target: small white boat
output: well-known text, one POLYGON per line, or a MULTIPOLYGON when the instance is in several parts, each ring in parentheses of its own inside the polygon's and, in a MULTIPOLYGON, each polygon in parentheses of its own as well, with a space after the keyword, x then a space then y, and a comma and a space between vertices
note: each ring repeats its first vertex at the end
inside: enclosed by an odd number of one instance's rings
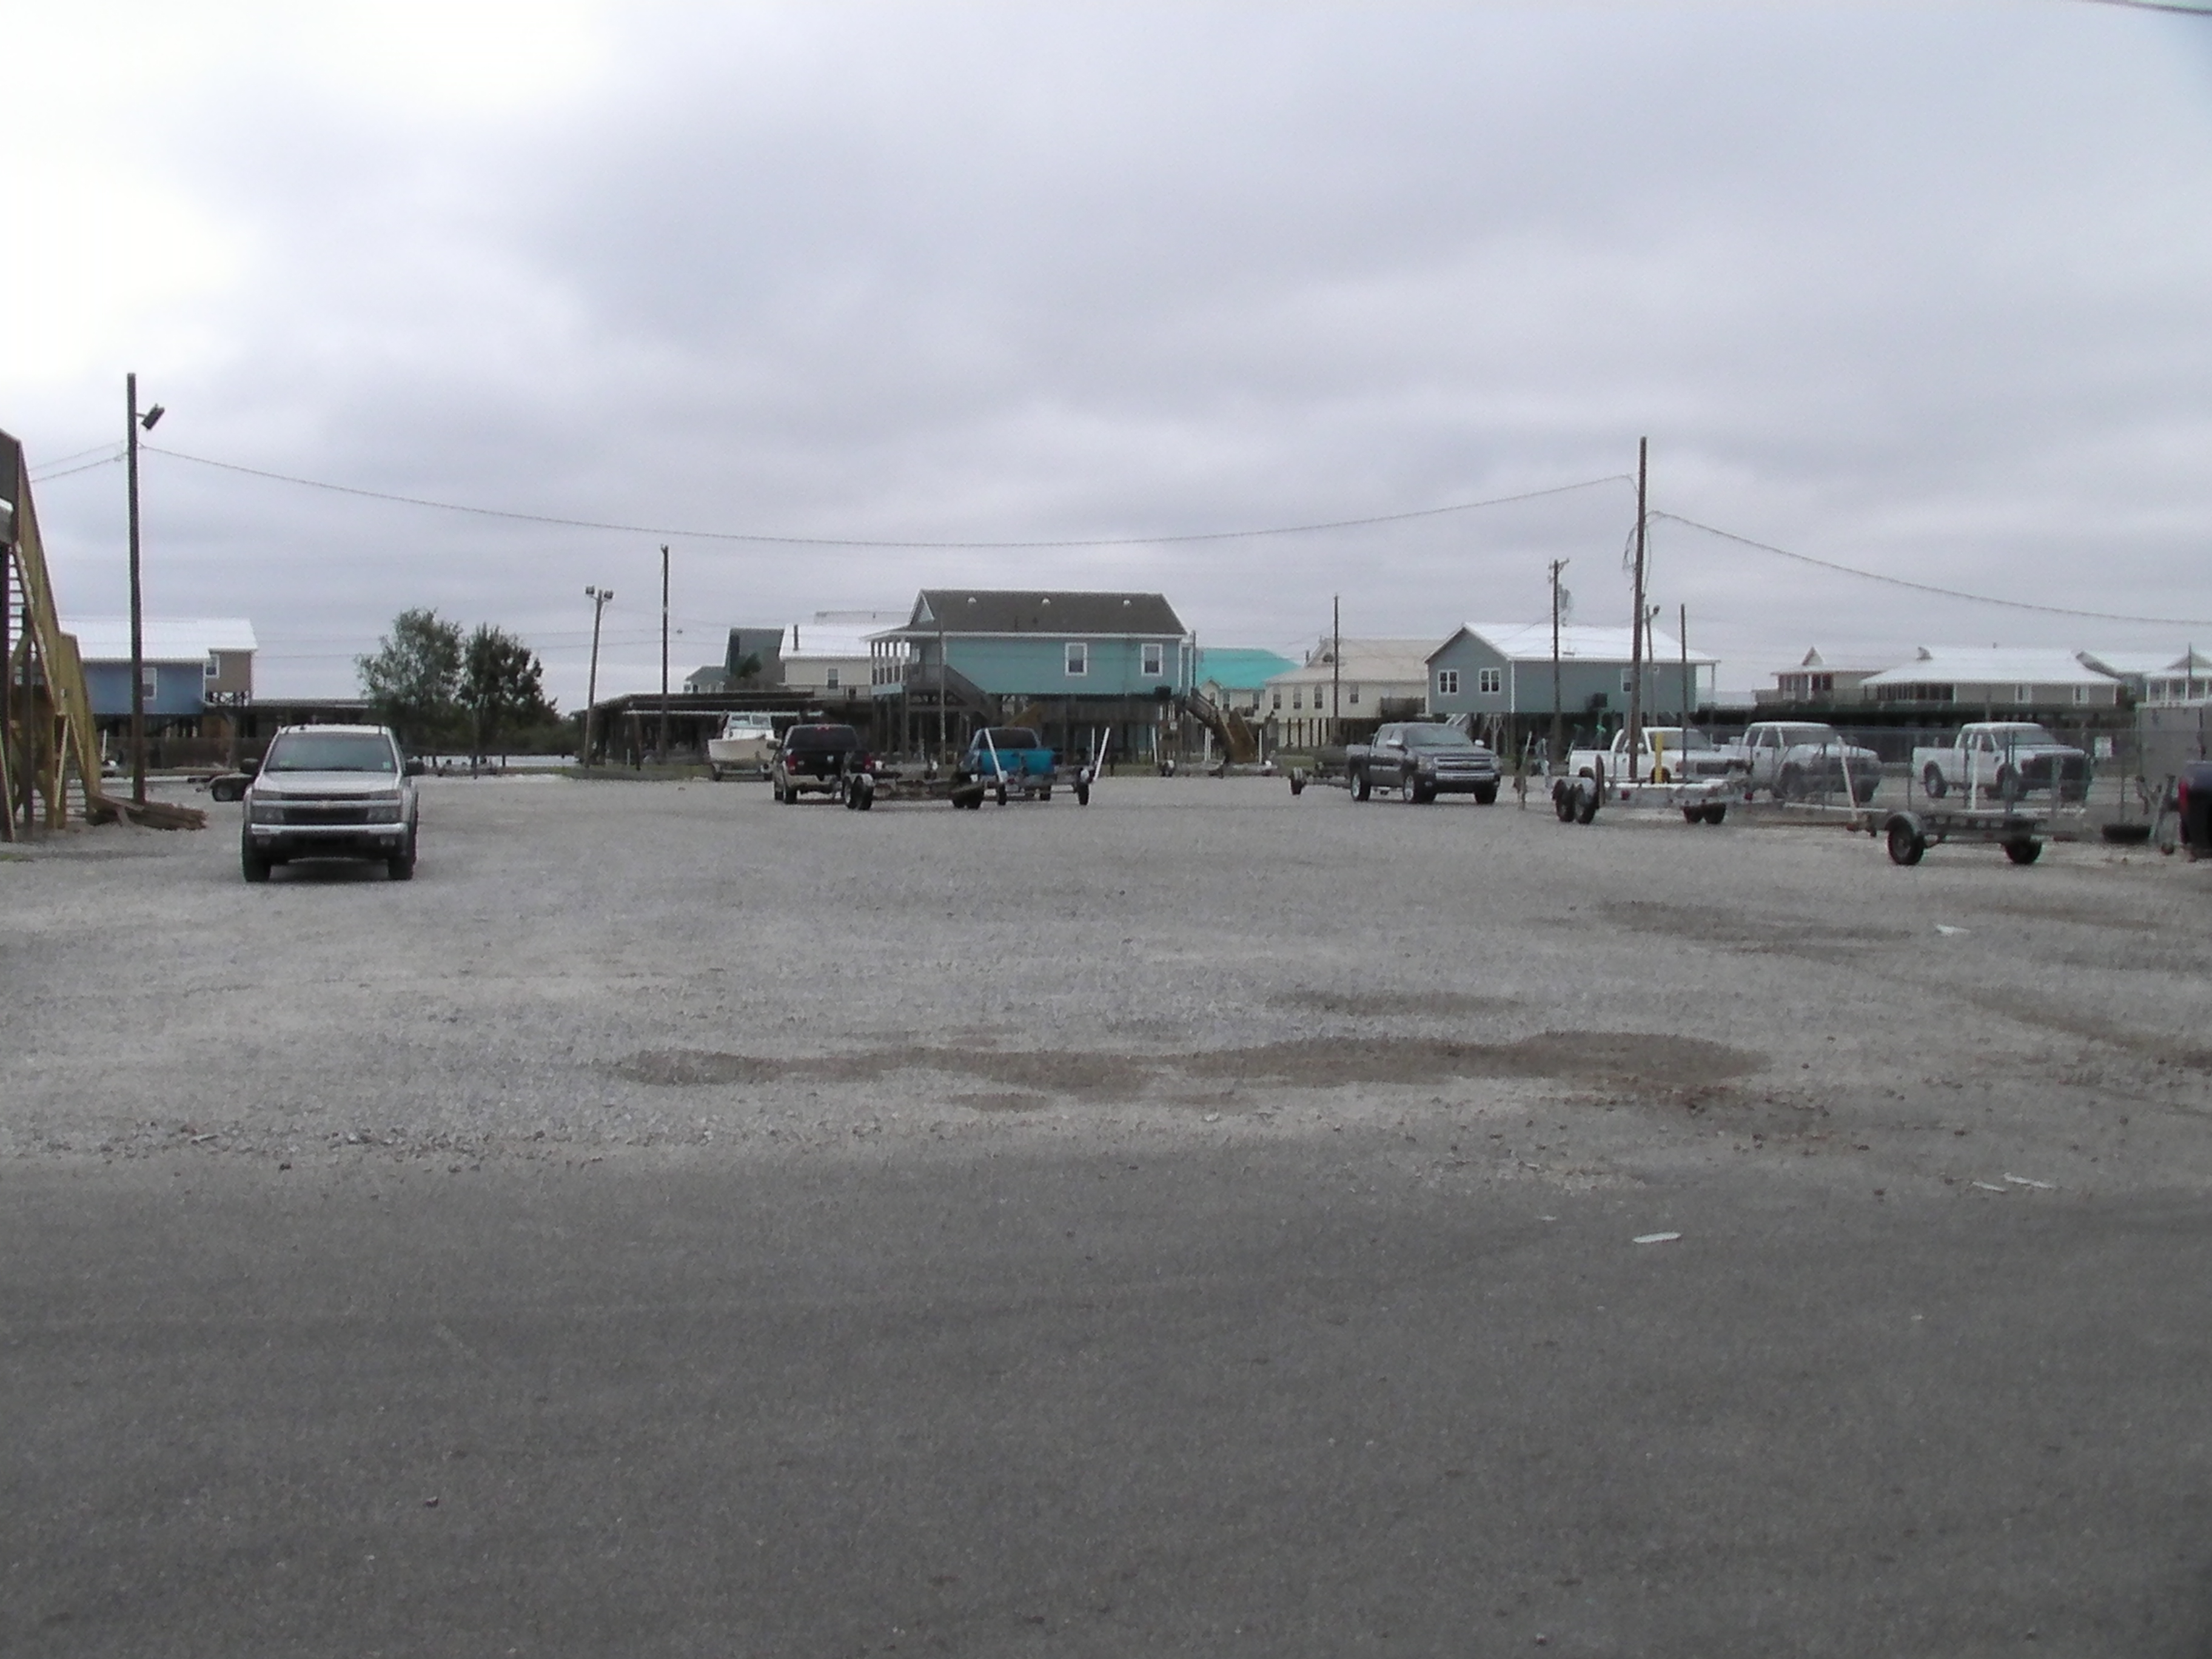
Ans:
POLYGON ((708 756, 710 777, 718 782, 728 773, 765 770, 776 738, 771 717, 765 713, 733 713, 726 716, 719 733, 708 742, 708 756))

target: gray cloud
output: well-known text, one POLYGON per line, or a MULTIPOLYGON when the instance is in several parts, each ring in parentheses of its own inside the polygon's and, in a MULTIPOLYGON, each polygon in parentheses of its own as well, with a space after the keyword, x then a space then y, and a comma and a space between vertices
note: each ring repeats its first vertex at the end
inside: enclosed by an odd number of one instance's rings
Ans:
MULTIPOLYGON (((376 488, 580 518, 818 535, 999 539, 1205 530, 1403 510, 1627 470, 1639 432, 1654 437, 1656 504, 1823 556, 1966 588, 2124 612, 2212 617, 2205 560, 2208 342, 2198 314, 2212 270, 2212 23, 2025 1, 1948 7, 888 9, 608 13, 596 71, 555 99, 496 111, 335 96, 250 53, 168 85, 142 115, 165 139, 147 167, 234 239, 236 273, 130 345, 174 416, 160 435, 178 448, 376 488)), ((1314 538, 1065 553, 811 551, 678 544, 679 661, 711 658, 720 625, 908 598, 931 580, 1161 586, 1208 638, 1284 644, 1319 629, 1335 591, 1362 632, 1424 631, 1445 617, 1540 615, 1546 559, 1569 556, 1584 619, 1626 618, 1617 561, 1632 500, 1618 487, 1498 511, 1314 538)), ((540 642, 567 701, 580 695, 587 580, 617 586, 616 679, 647 675, 653 539, 470 520, 261 483, 154 457, 148 474, 157 605, 251 613, 267 635, 272 684, 328 691, 403 605, 504 621, 540 642)), ((2026 618, 1808 572, 1663 525, 1656 586, 1744 684, 1814 641, 1897 654, 1922 641, 2161 643, 2179 630, 2026 618)), ((101 472, 55 483, 41 499, 70 604, 100 610, 119 592, 119 482, 101 472)), ((115 370, 29 389, 33 455, 94 442, 113 421, 115 370)))

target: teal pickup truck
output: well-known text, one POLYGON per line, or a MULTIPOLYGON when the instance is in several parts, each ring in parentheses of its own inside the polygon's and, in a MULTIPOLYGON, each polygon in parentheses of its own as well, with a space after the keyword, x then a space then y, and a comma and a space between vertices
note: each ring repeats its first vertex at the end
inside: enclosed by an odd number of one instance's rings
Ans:
MULTIPOLYGON (((955 783, 981 784, 984 792, 994 794, 1002 805, 1012 798, 1048 801, 1057 778, 1056 756, 1033 729, 1017 726, 983 727, 975 733, 956 769, 955 783)), ((1088 777, 1080 775, 1073 781, 1079 800, 1087 804, 1088 777)))

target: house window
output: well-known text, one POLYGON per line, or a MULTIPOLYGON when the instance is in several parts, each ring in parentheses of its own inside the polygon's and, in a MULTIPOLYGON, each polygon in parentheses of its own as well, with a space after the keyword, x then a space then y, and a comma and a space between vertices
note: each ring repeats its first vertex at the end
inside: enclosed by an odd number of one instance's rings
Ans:
POLYGON ((1358 684, 1353 683, 1347 689, 1347 702, 1350 706, 1358 707, 1360 702, 1360 689, 1358 684))
POLYGON ((1457 696, 1459 690, 1460 677, 1457 670, 1438 670, 1437 675, 1437 691, 1439 696, 1457 696))
POLYGON ((1282 708, 1282 694, 1279 688, 1273 688, 1271 691, 1271 707, 1273 711, 1279 711, 1282 708))
POLYGON ((220 676, 221 670, 219 659, 211 653, 204 663, 203 670, 204 679, 210 681, 216 679, 220 676))
POLYGON ((840 670, 834 666, 826 669, 824 680, 825 689, 832 690, 840 689, 840 670))
POLYGON ((1143 644, 1141 650, 1141 672, 1145 677, 1157 678, 1164 674, 1164 646, 1157 641, 1143 644))
POLYGON ((1065 649, 1065 670, 1067 677, 1084 677, 1087 675, 1088 652, 1087 643, 1080 641, 1066 642, 1065 649))
POLYGON ((1489 667, 1478 670, 1478 694, 1486 696, 1498 695, 1503 690, 1503 672, 1501 668, 1489 667))
POLYGON ((2077 686, 2073 689, 2073 701, 2077 704, 2085 704, 2088 701, 2087 686, 2077 686))
POLYGON ((2014 689, 2014 701, 2017 703, 2028 703, 2033 701, 2031 686, 2026 685, 2015 685, 2014 689))
POLYGON ((1621 682, 1621 691, 1624 696, 1631 695, 1634 688, 1634 672, 1633 667, 1622 671, 1621 682))
POLYGON ((1294 687, 1292 692, 1292 702, 1291 706, 1294 710, 1298 710, 1304 708, 1303 688, 1294 687))
POLYGON ((142 665, 141 683, 143 696, 151 700, 158 696, 158 670, 155 665, 142 665))

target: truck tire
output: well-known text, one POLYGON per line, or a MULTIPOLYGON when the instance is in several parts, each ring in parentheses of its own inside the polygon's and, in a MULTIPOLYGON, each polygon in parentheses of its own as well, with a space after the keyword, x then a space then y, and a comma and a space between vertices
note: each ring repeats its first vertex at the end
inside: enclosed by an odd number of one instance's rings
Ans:
POLYGON ((1917 822, 1908 816, 1901 814, 1889 820, 1887 839, 1888 854, 1893 863, 1901 866, 1911 866, 1920 862, 1927 848, 1927 842, 1917 822))
POLYGON ((2023 799, 2026 793, 2020 775, 2015 768, 2008 763, 1998 768, 1995 781, 1995 789, 1997 799, 2007 805, 2016 804, 2023 799))
POLYGON ((1291 794, 1296 798, 1302 795, 1306 783, 1306 777, 1302 770, 1293 769, 1289 775, 1289 782, 1291 794))
POLYGON ((710 763, 708 768, 710 781, 718 783, 723 781, 724 775, 722 769, 719 765, 710 763))
POLYGON ((2024 837, 2003 842, 2004 850, 2008 860, 2015 865, 2026 866, 2033 864, 2039 856, 2042 848, 2041 841, 2024 837))
POLYGON ((249 840, 242 838, 240 854, 241 873, 244 880, 251 884, 265 883, 269 878, 271 866, 270 860, 255 849, 249 840))
POLYGON ((1418 785, 1413 775, 1408 773, 1401 775, 1399 786, 1399 793, 1401 802, 1410 805, 1419 802, 1420 799, 1418 785))
POLYGON ((1941 769, 1936 763, 1930 762, 1924 768, 1922 780, 1923 790, 1931 799, 1942 799, 1948 794, 1948 783, 1941 769))
POLYGON ((386 860, 388 878, 396 881, 410 880, 414 875, 416 860, 416 836, 411 827, 402 852, 386 860))
POLYGON ((1352 797, 1356 801, 1364 802, 1369 799, 1371 793, 1370 781, 1364 769, 1354 774, 1352 781, 1352 797))
POLYGON ((1775 799, 1779 801, 1796 801, 1803 794, 1803 779, 1802 769, 1793 763, 1781 769, 1774 791, 1775 799))
POLYGON ((1482 805, 1490 805, 1495 803, 1498 792, 1498 786, 1493 783, 1484 786, 1478 786, 1474 793, 1476 804, 1482 805))

